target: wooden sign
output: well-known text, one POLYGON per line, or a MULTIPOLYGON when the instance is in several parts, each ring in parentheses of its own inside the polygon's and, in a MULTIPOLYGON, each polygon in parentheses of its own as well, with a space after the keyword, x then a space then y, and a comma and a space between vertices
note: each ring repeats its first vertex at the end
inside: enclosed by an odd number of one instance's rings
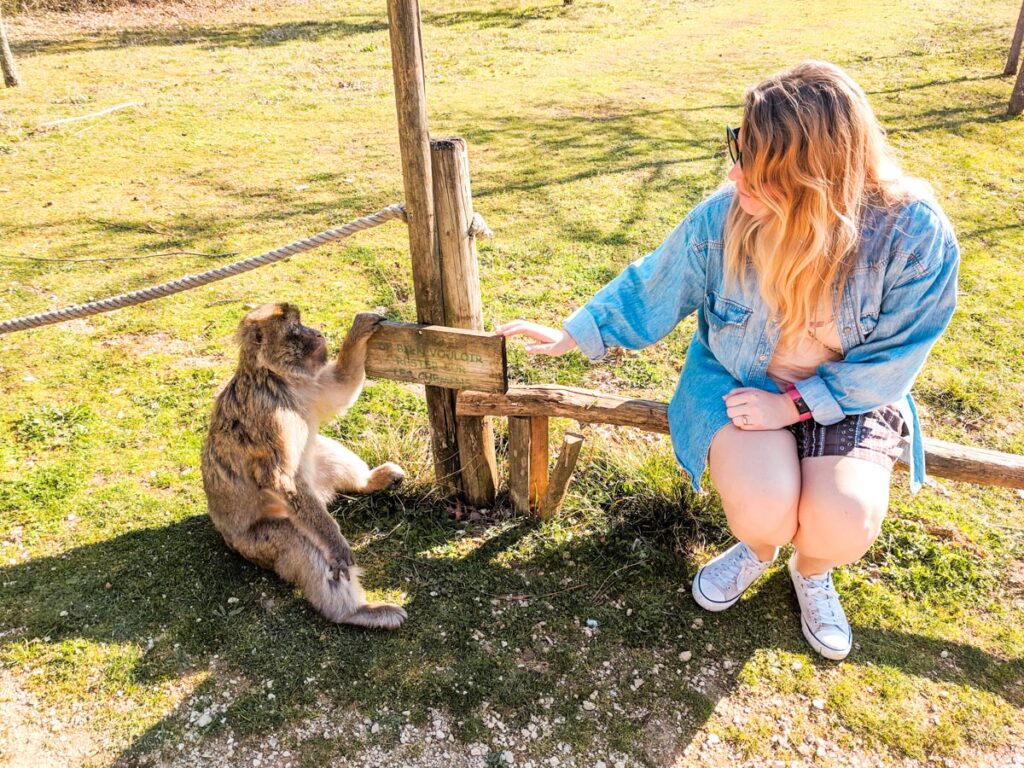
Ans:
POLYGON ((508 389, 507 363, 505 338, 499 335, 449 327, 390 322, 383 322, 368 342, 366 374, 369 378, 384 378, 460 390, 469 389, 504 394, 508 389))

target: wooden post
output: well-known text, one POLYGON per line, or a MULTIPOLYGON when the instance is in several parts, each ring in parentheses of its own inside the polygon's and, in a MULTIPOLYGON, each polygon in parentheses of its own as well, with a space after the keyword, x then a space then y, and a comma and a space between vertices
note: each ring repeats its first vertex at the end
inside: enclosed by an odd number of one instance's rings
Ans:
MULTIPOLYGON (((470 230, 473 217, 472 199, 466 142, 460 138, 447 138, 430 141, 434 199, 445 319, 448 326, 483 332, 483 322, 478 261, 474 236, 470 230)), ((491 507, 494 502, 497 480, 493 428, 489 417, 457 417, 456 428, 463 494, 467 502, 477 507, 491 507)))
MULTIPOLYGON (((418 322, 430 325, 445 325, 445 319, 435 223, 431 161, 427 120, 419 0, 388 0, 387 6, 406 208, 418 322)), ((454 409, 455 391, 426 386, 426 396, 436 478, 440 486, 451 492, 458 492, 460 471, 454 409)))
POLYGON ((1015 30, 1007 60, 1003 73, 1004 76, 1012 76, 1017 72, 1022 42, 1024 42, 1024 3, 1023 3, 1016 23, 1015 30))
POLYGON ((548 486, 549 440, 549 420, 547 416, 535 416, 529 418, 530 436, 529 465, 529 506, 531 510, 539 510, 542 500, 547 492, 548 486))
POLYGON ((528 513, 530 509, 529 495, 531 427, 529 418, 513 416, 509 418, 509 486, 510 498, 514 509, 521 513, 528 513))
POLYGON ((582 435, 574 433, 565 433, 562 448, 551 475, 549 487, 541 502, 539 509, 539 515, 542 520, 549 518, 557 511, 563 500, 584 440, 582 435))

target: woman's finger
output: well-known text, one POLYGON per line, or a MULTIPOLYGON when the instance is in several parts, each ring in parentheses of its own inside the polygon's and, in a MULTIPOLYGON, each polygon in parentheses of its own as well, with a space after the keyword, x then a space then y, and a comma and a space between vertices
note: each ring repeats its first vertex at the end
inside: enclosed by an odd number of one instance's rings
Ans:
POLYGON ((733 395, 739 394, 760 391, 755 388, 751 387, 739 387, 731 390, 722 397, 729 397, 733 395))

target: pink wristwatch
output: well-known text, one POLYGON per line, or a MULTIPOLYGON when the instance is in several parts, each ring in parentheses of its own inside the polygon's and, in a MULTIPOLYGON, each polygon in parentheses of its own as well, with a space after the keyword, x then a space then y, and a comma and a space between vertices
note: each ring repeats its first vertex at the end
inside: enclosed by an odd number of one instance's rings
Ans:
POLYGON ((799 415, 798 421, 805 421, 812 419, 812 412, 802 397, 799 391, 794 384, 789 384, 785 391, 793 401, 798 411, 799 415))

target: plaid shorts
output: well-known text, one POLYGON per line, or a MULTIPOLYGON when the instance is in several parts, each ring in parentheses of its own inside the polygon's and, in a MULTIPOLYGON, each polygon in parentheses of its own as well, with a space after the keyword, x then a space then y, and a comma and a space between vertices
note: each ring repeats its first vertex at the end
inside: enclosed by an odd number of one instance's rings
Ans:
POLYGON ((832 425, 822 425, 812 420, 798 422, 787 427, 796 437, 798 458, 828 456, 849 456, 866 460, 884 466, 891 470, 909 443, 909 430, 896 406, 887 405, 867 413, 852 415, 832 425))

